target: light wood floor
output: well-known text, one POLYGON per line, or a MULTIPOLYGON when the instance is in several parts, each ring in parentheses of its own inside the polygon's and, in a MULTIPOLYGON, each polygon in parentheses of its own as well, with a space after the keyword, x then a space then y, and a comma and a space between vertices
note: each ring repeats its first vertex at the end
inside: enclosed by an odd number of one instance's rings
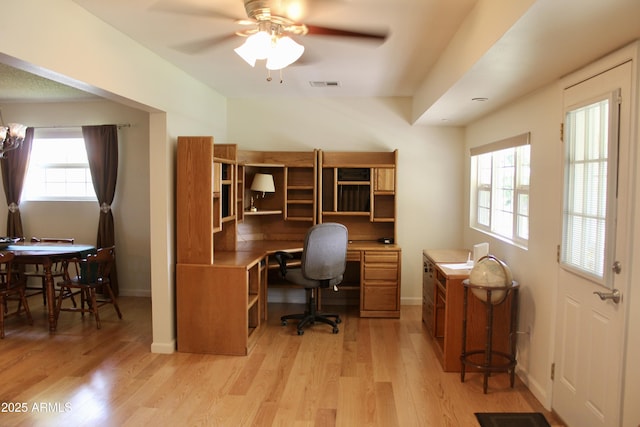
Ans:
POLYGON ((35 325, 28 327, 24 318, 6 318, 6 339, 0 341, 0 426, 66 426, 81 425, 104 426, 337 426, 478 426, 473 412, 543 412, 553 427, 562 425, 538 403, 518 379, 515 389, 509 389, 506 373, 490 378, 488 395, 483 395, 480 374, 469 373, 464 384, 457 373, 443 373, 422 325, 419 306, 403 307, 401 319, 360 319, 355 312, 346 313, 339 334, 333 335, 327 325, 315 325, 302 336, 296 336, 294 323, 281 327, 277 317, 285 312, 298 312, 297 306, 271 305, 269 325, 248 357, 220 356, 178 353, 165 355, 151 353, 151 304, 147 298, 119 298, 124 317, 119 321, 110 306, 102 309, 102 329, 98 331, 92 318, 74 313, 61 313, 57 334, 50 336, 47 330, 45 312, 37 296, 30 299, 35 325), (26 412, 16 413, 23 403, 26 412))

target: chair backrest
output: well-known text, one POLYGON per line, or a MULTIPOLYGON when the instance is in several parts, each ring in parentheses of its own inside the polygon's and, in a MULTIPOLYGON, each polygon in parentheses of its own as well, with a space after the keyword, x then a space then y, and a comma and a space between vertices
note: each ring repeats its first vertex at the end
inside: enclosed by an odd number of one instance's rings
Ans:
MULTIPOLYGON (((15 256, 13 252, 0 252, 0 271, 3 273, 0 276, 0 290, 5 289, 5 290, 12 287, 16 284, 18 278, 17 271, 12 271, 12 262, 15 256)), ((1 307, 0 310, 4 310, 1 307)))
POLYGON ((115 257, 115 247, 113 246, 98 249, 96 253, 88 255, 85 260, 81 260, 79 268, 80 274, 80 281, 84 283, 100 283, 108 281, 110 273, 115 257))
POLYGON ((348 233, 347 229, 344 225, 337 223, 323 223, 311 227, 306 234, 301 262, 302 275, 306 278, 312 280, 327 280, 336 278, 342 276, 346 268, 346 256, 348 240, 348 233))

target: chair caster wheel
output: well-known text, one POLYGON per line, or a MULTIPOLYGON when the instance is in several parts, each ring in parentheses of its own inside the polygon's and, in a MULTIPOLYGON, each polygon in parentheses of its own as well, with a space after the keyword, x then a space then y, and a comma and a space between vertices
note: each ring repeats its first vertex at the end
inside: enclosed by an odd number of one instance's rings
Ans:
POLYGON ((283 326, 287 326, 288 323, 287 320, 281 320, 281 325, 283 326))
POLYGON ((340 330, 336 327, 334 327, 332 331, 334 333, 332 334, 337 334, 339 331, 340 330))
POLYGON ((339 324, 342 322, 342 319, 338 317, 338 319, 337 317, 335 321, 338 325, 339 324))
POLYGON ((297 330, 297 335, 299 335, 299 336, 304 334, 304 331, 302 330, 297 330))

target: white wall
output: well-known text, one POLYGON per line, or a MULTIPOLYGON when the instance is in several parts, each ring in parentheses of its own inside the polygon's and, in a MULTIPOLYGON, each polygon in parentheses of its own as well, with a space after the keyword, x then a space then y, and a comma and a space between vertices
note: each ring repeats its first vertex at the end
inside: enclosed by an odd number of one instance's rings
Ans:
MULTIPOLYGON (((464 242, 467 247, 482 241, 490 242, 490 252, 507 262, 521 286, 519 330, 531 333, 518 336, 518 372, 533 393, 548 409, 552 405, 552 383, 550 379, 550 368, 553 358, 554 325, 558 266, 556 256, 561 234, 562 188, 562 147, 559 139, 562 116, 562 88, 559 83, 547 86, 467 126, 465 139, 467 148, 484 144, 525 132, 531 132, 530 232, 528 251, 520 249, 469 228, 468 212, 469 206, 469 156, 466 150, 465 197, 465 219, 464 242)), ((640 261, 640 230, 637 213, 632 232, 634 243, 631 249, 633 275, 630 292, 624 298, 628 306, 627 350, 625 356, 625 370, 623 426, 637 426, 640 419, 640 408, 637 404, 637 397, 640 392, 640 371, 637 363, 640 353, 640 300, 637 296, 640 282, 640 273, 635 267, 640 261)), ((635 118, 632 142, 636 159, 635 165, 640 164, 640 153, 637 127, 640 120, 638 109, 639 90, 636 82, 633 90, 636 94, 632 113, 635 118)), ((640 175, 636 172, 634 201, 636 211, 640 211, 640 175)), ((614 58, 628 55, 639 48, 639 44, 623 50, 623 54, 613 53, 614 58)), ((635 74, 638 75, 638 66, 634 64, 635 74)))
POLYGON ((488 143, 531 131, 530 225, 528 250, 524 250, 469 228, 469 150, 465 151, 465 222, 464 243, 467 248, 478 242, 489 242, 491 253, 503 260, 509 265, 521 286, 520 297, 520 316, 519 331, 530 331, 530 335, 519 335, 518 340, 518 368, 522 377, 539 400, 548 405, 552 386, 549 380, 551 360, 551 344, 554 330, 552 323, 554 308, 552 303, 556 284, 556 250, 560 233, 561 180, 561 147, 559 141, 559 127, 562 103, 560 91, 556 85, 551 85, 469 126, 466 132, 466 142, 467 148, 488 143))
POLYGON ((463 169, 464 165, 462 130, 457 128, 442 128, 411 126, 409 122, 410 98, 336 98, 322 99, 288 98, 276 104, 273 100, 253 99, 228 99, 228 140, 219 142, 237 143, 240 149, 305 151, 316 148, 328 151, 391 151, 398 148, 397 225, 398 244, 402 247, 402 304, 422 304, 422 250, 428 248, 448 248, 461 246, 463 169))

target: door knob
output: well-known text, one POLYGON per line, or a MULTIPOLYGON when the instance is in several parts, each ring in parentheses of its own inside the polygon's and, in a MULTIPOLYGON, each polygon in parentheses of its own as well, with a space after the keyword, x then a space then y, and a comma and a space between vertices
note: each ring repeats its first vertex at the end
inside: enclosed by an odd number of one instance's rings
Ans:
POLYGON ((612 300, 615 304, 619 303, 621 299, 621 294, 619 290, 617 289, 613 289, 612 292, 606 292, 594 291, 593 293, 599 296, 601 300, 605 301, 606 300, 612 300))

